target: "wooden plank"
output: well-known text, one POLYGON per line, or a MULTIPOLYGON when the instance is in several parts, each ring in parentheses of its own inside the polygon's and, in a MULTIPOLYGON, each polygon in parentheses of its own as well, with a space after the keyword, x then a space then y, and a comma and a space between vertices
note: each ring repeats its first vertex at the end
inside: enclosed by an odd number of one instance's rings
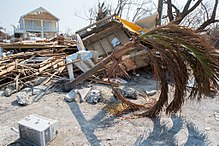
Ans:
POLYGON ((38 69, 38 71, 39 73, 48 68, 56 64, 61 61, 63 60, 61 59, 57 59, 59 60, 56 60, 52 62, 51 62, 44 66, 38 69))
POLYGON ((8 63, 2 66, 0 66, 0 70, 4 70, 4 69, 9 67, 15 65, 15 62, 10 62, 12 63, 8 63))
POLYGON ((11 66, 5 69, 0 72, 0 76, 4 75, 5 74, 14 70, 15 69, 15 65, 11 66))
MULTIPOLYGON (((114 30, 113 33, 120 42, 122 46, 124 44, 122 40, 121 42, 121 39, 117 34, 114 30)), ((118 32, 118 31, 117 30, 117 32, 118 32)))
POLYGON ((96 42, 92 44, 92 45, 98 53, 98 56, 104 56, 102 55, 106 56, 106 54, 102 48, 101 45, 99 41, 96 42))
POLYGON ((119 23, 117 24, 112 26, 102 31, 87 37, 84 41, 83 39, 83 44, 84 42, 85 46, 90 43, 86 43, 89 42, 95 42, 99 40, 97 39, 100 39, 105 38, 105 37, 110 35, 113 34, 114 31, 121 31, 123 30, 122 26, 123 25, 119 23))
POLYGON ((133 42, 128 42, 128 43, 121 47, 115 51, 110 55, 105 58, 88 71, 82 74, 75 79, 76 80, 70 81, 71 82, 65 84, 64 88, 68 91, 73 88, 77 85, 93 75, 101 69, 105 67, 113 58, 116 59, 120 58, 123 55, 129 51, 134 49, 134 45, 133 42))
POLYGON ((100 39, 98 39, 99 42, 102 48, 102 49, 105 53, 106 54, 108 55, 107 50, 106 52, 105 48, 100 39))
POLYGON ((19 89, 19 84, 18 80, 20 75, 20 73, 15 77, 14 82, 15 80, 16 90, 17 92, 19 89))
POLYGON ((107 35, 105 38, 101 39, 102 45, 103 43, 104 48, 107 53, 108 56, 109 54, 110 53, 114 50, 112 45, 108 40, 107 38, 109 37, 107 35))
POLYGON ((12 50, 17 49, 31 49, 33 48, 37 49, 41 49, 56 48, 66 48, 70 47, 67 45, 50 45, 36 44, 21 44, 23 45, 19 44, 12 44, 8 45, 2 45, 2 48, 7 50, 14 49, 12 50))
POLYGON ((42 82, 42 85, 46 85, 57 73, 58 75, 58 71, 54 73, 48 78, 42 82))
POLYGON ((48 59, 43 61, 40 63, 40 67, 42 67, 46 64, 52 61, 53 57, 49 57, 48 59))
POLYGON ((88 78, 88 80, 93 81, 99 83, 108 85, 112 84, 113 86, 117 86, 117 87, 121 85, 118 83, 110 83, 106 81, 104 81, 101 79, 88 78))
POLYGON ((109 35, 107 38, 106 36, 106 39, 108 43, 108 45, 109 43, 112 49, 110 52, 115 50, 114 47, 109 39, 109 35))
POLYGON ((122 31, 118 31, 114 32, 121 43, 122 45, 128 42, 130 38, 124 31, 124 29, 120 30, 122 31))

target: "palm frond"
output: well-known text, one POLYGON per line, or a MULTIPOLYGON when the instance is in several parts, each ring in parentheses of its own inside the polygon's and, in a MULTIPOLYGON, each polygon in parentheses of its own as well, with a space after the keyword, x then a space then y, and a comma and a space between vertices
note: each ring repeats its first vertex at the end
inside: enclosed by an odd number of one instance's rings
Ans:
POLYGON ((180 110, 184 102, 186 95, 187 83, 190 76, 190 69, 192 70, 191 72, 195 79, 195 83, 189 96, 190 98, 194 98, 201 99, 205 95, 209 95, 212 83, 216 84, 216 81, 219 77, 219 68, 218 64, 219 60, 218 57, 211 46, 204 37, 197 33, 191 29, 176 25, 171 24, 156 28, 143 35, 138 38, 136 42, 147 47, 149 55, 150 62, 154 69, 155 78, 160 81, 161 93, 157 102, 152 108, 143 114, 147 116, 155 116, 161 111, 165 104, 167 104, 166 113, 176 112, 180 110), (169 73, 173 80, 175 88, 173 100, 168 104, 168 92, 167 73, 169 73))

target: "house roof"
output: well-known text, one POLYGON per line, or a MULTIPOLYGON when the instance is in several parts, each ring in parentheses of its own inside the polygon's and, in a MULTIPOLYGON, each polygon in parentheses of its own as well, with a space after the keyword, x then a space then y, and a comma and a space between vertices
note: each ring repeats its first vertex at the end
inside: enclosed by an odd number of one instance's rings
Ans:
POLYGON ((20 22, 22 18, 37 19, 42 20, 46 19, 44 20, 54 20, 59 21, 59 18, 58 18, 42 7, 40 7, 30 12, 25 14, 20 17, 19 22, 20 22))
POLYGON ((155 13, 150 16, 145 17, 137 20, 138 21, 135 21, 136 24, 144 28, 149 29, 154 28, 156 25, 156 21, 158 17, 158 13, 155 13))

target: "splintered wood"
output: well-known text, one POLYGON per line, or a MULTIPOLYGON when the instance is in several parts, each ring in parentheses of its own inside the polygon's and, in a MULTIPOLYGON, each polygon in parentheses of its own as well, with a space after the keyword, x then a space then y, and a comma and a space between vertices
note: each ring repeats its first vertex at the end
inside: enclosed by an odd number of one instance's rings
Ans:
POLYGON ((51 73, 49 74, 54 74, 52 77, 56 74, 60 73, 64 70, 59 68, 63 67, 64 62, 65 64, 65 56, 60 56, 58 57, 29 57, 31 58, 25 60, 23 59, 18 59, 10 58, 9 60, 5 60, 5 62, 1 62, 0 67, 0 87, 7 85, 11 83, 15 80, 16 82, 16 84, 20 84, 38 76, 48 76, 47 72, 51 73))
POLYGON ((11 84, 15 85, 17 91, 21 88, 18 86, 24 87, 23 85, 27 84, 27 82, 33 82, 38 77, 46 77, 42 85, 48 84, 52 78, 59 78, 63 76, 67 76, 67 72, 66 68, 65 57, 70 54, 75 53, 77 50, 76 45, 74 40, 66 40, 64 37, 60 36, 53 39, 48 42, 23 43, 17 42, 19 43, 3 44, 1 46, 5 53, 11 53, 10 55, 4 56, 0 59, 0 88, 5 87, 11 84))

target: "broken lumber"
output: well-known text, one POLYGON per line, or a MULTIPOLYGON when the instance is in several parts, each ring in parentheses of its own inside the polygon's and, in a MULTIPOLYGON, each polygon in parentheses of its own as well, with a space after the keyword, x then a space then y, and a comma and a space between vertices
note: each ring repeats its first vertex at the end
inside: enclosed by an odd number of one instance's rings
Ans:
POLYGON ((69 91, 77 85, 85 80, 90 77, 101 69, 113 59, 118 59, 123 55, 129 51, 133 50, 134 48, 134 43, 132 42, 128 42, 128 43, 123 46, 122 46, 116 50, 97 64, 92 68, 86 72, 77 77, 76 79, 69 82, 64 85, 64 89, 67 91, 69 91))

